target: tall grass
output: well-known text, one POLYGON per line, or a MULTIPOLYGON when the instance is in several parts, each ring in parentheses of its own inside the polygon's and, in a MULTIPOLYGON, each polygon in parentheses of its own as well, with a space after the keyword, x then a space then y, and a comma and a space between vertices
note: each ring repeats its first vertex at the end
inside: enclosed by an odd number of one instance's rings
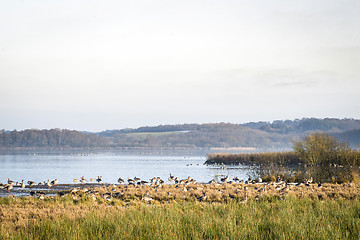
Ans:
POLYGON ((288 151, 290 152, 274 152, 252 153, 241 153, 237 154, 223 153, 212 153, 207 155, 207 159, 206 164, 222 163, 230 165, 231 164, 246 164, 250 165, 257 164, 267 164, 271 162, 280 164, 285 165, 292 165, 297 164, 303 162, 295 152, 288 151))
MULTIPOLYGON (((155 206, 144 204, 126 208, 104 204, 88 206, 84 203, 76 206, 71 206, 74 215, 77 211, 84 211, 84 213, 75 217, 69 213, 64 215, 57 216, 48 212, 48 216, 41 218, 34 216, 32 220, 20 225, 14 226, 6 224, 1 226, 0 239, 360 239, 360 202, 356 200, 331 200, 323 201, 288 197, 282 200, 270 197, 254 201, 249 201, 245 204, 235 201, 227 203, 215 204, 187 202, 183 203, 173 203, 155 206)), ((52 205, 44 205, 39 206, 44 212, 49 211, 52 205)), ((62 207, 64 203, 57 202, 57 206, 62 207)))

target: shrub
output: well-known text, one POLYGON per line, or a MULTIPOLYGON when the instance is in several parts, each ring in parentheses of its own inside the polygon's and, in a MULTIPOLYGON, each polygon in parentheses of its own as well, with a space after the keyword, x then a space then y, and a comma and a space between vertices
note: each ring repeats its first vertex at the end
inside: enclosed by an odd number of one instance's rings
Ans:
POLYGON ((294 145, 293 146, 294 152, 298 154, 299 158, 304 161, 306 165, 313 166, 327 165, 342 164, 347 161, 341 161, 347 159, 347 154, 350 149, 346 143, 342 143, 337 140, 333 137, 329 135, 321 133, 313 133, 306 136, 303 140, 299 141, 293 141, 294 145))

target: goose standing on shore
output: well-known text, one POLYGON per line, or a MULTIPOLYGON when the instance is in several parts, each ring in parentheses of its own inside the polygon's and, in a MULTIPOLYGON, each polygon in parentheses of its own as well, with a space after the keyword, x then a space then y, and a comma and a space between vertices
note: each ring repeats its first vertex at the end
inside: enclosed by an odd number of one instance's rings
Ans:
POLYGON ((48 188, 51 188, 52 186, 52 185, 49 180, 48 178, 47 183, 48 188))
POLYGON ((129 184, 135 184, 135 181, 132 179, 128 178, 128 180, 127 180, 129 184))
POLYGON ((99 183, 102 183, 102 176, 98 176, 99 177, 95 180, 99 183))
POLYGON ((21 187, 23 190, 25 187, 25 185, 24 180, 22 180, 21 187))
POLYGON ((221 178, 221 182, 226 183, 227 183, 227 182, 229 179, 229 177, 227 176, 223 178, 221 178))
POLYGON ((10 179, 9 177, 7 182, 9 183, 7 184, 14 184, 15 182, 11 180, 10 179))
POLYGON ((52 181, 51 182, 52 185, 56 185, 58 183, 58 179, 56 179, 52 181))
POLYGON ((27 181, 28 185, 31 187, 35 185, 35 182, 33 181, 29 181, 31 180, 27 181))
POLYGON ((125 183, 124 182, 124 181, 120 176, 117 181, 119 182, 119 184, 125 183))
POLYGON ((170 172, 170 175, 168 179, 170 183, 174 181, 175 179, 175 178, 170 172))
POLYGON ((8 190, 9 193, 10 191, 13 187, 13 183, 9 183, 11 184, 6 184, 4 188, 4 189, 8 190))

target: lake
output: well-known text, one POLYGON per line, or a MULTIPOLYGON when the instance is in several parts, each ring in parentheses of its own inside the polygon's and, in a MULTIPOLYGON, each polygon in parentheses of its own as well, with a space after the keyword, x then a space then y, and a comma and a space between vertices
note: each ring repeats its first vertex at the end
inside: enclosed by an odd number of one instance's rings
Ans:
POLYGON ((101 151, 97 152, 57 152, 5 154, 0 154, 0 183, 6 183, 8 178, 20 182, 23 178, 27 183, 28 179, 37 183, 57 178, 60 184, 72 184, 74 177, 78 179, 83 175, 87 180, 99 176, 103 176, 103 183, 117 183, 117 179, 120 177, 124 179, 138 177, 143 180, 148 180, 153 177, 159 177, 168 182, 168 178, 170 173, 182 179, 189 176, 199 182, 205 183, 220 176, 229 175, 230 179, 236 176, 242 179, 247 179, 251 171, 248 166, 228 166, 224 168, 217 166, 210 166, 204 165, 206 158, 206 152, 200 151, 101 151))

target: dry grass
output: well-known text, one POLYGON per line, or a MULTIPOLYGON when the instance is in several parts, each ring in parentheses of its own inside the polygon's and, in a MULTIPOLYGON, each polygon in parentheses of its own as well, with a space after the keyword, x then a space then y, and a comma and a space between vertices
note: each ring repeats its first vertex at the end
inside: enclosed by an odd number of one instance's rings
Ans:
POLYGON ((290 152, 272 152, 250 153, 241 153, 237 154, 225 153, 216 153, 208 154, 206 163, 209 164, 219 163, 230 164, 251 164, 249 165, 256 164, 265 164, 274 163, 284 165, 292 165, 300 163, 304 163, 295 152, 288 151, 290 152))
POLYGON ((167 239, 217 239, 228 238, 247 239, 256 238, 260 239, 297 238, 301 237, 317 239, 342 238, 348 237, 356 239, 359 237, 360 221, 360 184, 324 184, 320 187, 316 184, 294 186, 283 183, 251 184, 228 184, 202 184, 150 186, 119 186, 97 187, 90 189, 80 189, 62 197, 47 197, 43 199, 30 197, 20 198, 9 197, 0 199, 0 239, 26 238, 47 239, 84 239, 112 238, 141 239, 145 238, 157 239, 163 236, 167 239), (318 225, 319 229, 315 231, 310 224, 318 225), (328 230, 329 225, 334 229, 328 230))

